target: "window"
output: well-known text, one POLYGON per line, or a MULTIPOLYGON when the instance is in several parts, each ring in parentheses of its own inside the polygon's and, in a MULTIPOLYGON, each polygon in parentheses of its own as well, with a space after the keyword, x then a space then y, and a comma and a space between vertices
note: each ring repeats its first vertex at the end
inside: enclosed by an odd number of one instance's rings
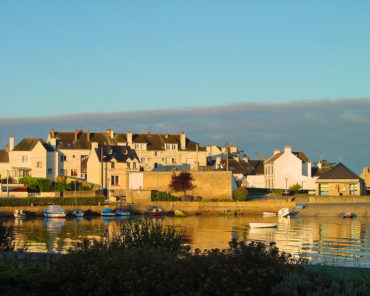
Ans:
POLYGON ((24 163, 28 162, 28 155, 22 155, 22 163, 24 163))
POLYGON ((136 169, 137 167, 137 166, 136 162, 133 162, 133 169, 136 169))
POLYGON ((158 152, 156 150, 154 153, 154 156, 157 156, 158 152))
POLYGON ((42 168, 42 162, 41 161, 37 161, 36 166, 38 168, 42 168))
POLYGON ((119 176, 115 176, 113 174, 111 177, 111 185, 114 186, 119 186, 119 176))
POLYGON ((61 155, 60 158, 61 162, 67 161, 66 160, 66 155, 61 155))
POLYGON ((158 164, 156 163, 154 163, 154 168, 157 168, 158 166, 158 164))
POLYGON ((172 164, 176 164, 176 162, 175 158, 172 158, 171 161, 172 164))
POLYGON ((141 163, 143 163, 145 162, 145 158, 141 158, 140 162, 141 160, 141 163))
POLYGON ((65 176, 66 172, 66 170, 64 169, 60 169, 60 176, 65 176))
POLYGON ((115 162, 111 162, 111 169, 115 169, 115 162))
POLYGON ((165 147, 166 150, 177 150, 177 144, 166 144, 165 147))
POLYGON ((77 170, 75 169, 71 169, 71 176, 77 176, 77 170))
POLYGON ((357 193, 357 188, 356 184, 350 184, 350 195, 356 195, 357 193))
POLYGON ((48 174, 52 174, 53 173, 53 169, 52 168, 48 168, 47 172, 48 174))
POLYGON ((329 185, 327 184, 320 184, 320 195, 329 195, 329 185))
POLYGON ((127 168, 130 169, 130 162, 127 162, 127 168))

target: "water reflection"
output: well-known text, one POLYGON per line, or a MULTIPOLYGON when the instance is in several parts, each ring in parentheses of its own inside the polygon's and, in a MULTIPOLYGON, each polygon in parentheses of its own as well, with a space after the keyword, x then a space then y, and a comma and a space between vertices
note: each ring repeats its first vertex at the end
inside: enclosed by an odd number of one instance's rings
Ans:
MULTIPOLYGON (((172 225, 186 233, 186 241, 193 248, 207 249, 214 248, 227 248, 229 241, 233 238, 245 241, 255 240, 270 242, 276 242, 278 249, 294 254, 299 254, 315 262, 330 261, 331 264, 370 267, 370 218, 358 217, 354 219, 347 219, 328 217, 281 218, 275 217, 249 216, 232 217, 224 216, 191 216, 180 219, 169 217, 154 218, 150 220, 167 225, 172 225), (278 223, 278 227, 270 229, 249 229, 249 222, 257 222, 278 223)), ((117 232, 123 223, 127 223, 127 217, 81 217, 77 218, 57 219, 45 219, 41 218, 29 219, 10 219, 3 222, 7 226, 14 226, 17 239, 28 242, 30 251, 53 252, 66 252, 72 244, 85 238, 89 239, 98 238, 107 230, 111 233, 117 232)))

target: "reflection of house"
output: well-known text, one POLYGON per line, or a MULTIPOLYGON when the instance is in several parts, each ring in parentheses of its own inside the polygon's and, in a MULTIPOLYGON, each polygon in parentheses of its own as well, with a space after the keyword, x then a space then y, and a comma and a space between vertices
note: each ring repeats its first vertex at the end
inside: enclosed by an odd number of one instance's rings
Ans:
MULTIPOLYGON (((54 180, 57 176, 57 170, 58 164, 57 153, 52 146, 48 144, 43 140, 39 138, 25 138, 14 147, 15 148, 9 150, 9 158, 10 162, 11 176, 17 178, 25 176, 48 178, 54 180)), ((12 146, 12 142, 14 141, 11 136, 10 148, 12 146)))
POLYGON ((107 188, 110 195, 120 195, 127 186, 127 172, 135 171, 139 171, 140 167, 140 163, 135 150, 134 150, 127 146, 105 146, 98 148, 93 148, 87 162, 87 181, 99 185, 103 184, 103 188, 107 188))
POLYGON ((277 150, 279 149, 274 150, 274 155, 265 162, 264 166, 265 184, 266 188, 281 189, 287 188, 294 184, 298 183, 304 190, 314 190, 316 178, 312 178, 311 173, 311 162, 303 152, 292 152, 291 146, 286 146, 283 151, 277 150))
POLYGON ((362 179, 341 163, 339 163, 327 172, 323 174, 317 179, 316 184, 316 195, 330 195, 334 196, 349 195, 359 195, 364 194, 364 185, 362 179))
POLYGON ((370 167, 364 167, 362 173, 361 172, 360 177, 364 180, 365 184, 367 190, 370 190, 370 167))

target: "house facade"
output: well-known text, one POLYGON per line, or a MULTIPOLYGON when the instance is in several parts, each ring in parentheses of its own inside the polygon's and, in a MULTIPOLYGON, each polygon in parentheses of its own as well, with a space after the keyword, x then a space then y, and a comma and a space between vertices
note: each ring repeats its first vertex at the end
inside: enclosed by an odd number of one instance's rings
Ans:
POLYGON ((356 196, 365 194, 365 188, 363 180, 357 175, 344 165, 342 163, 338 163, 338 164, 322 175, 317 179, 316 184, 316 195, 345 196, 353 195, 356 196))
POLYGON ((360 178, 362 178, 364 180, 366 189, 369 190, 370 190, 370 167, 364 167, 362 173, 360 174, 360 178))
POLYGON ((264 164, 264 168, 265 188, 276 189, 286 189, 293 185, 298 183, 305 190, 314 190, 316 178, 311 176, 311 162, 303 152, 292 152, 291 146, 285 146, 283 152, 276 148, 274 151, 274 155, 267 160, 264 164))

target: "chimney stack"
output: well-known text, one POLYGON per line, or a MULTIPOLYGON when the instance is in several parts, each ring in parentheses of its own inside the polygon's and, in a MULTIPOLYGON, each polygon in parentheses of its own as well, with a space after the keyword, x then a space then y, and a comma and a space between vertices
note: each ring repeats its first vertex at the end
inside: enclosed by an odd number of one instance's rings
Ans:
POLYGON ((292 151, 292 150, 291 146, 285 146, 284 148, 284 152, 287 153, 291 153, 292 151))
POLYGON ((88 128, 87 133, 87 141, 90 142, 90 131, 88 128))
POLYGON ((15 137, 11 136, 9 138, 9 151, 12 151, 14 148, 14 138, 15 137))
POLYGON ((280 149, 274 149, 274 155, 278 154, 279 152, 280 154, 280 149))
POLYGON ((183 131, 180 135, 180 142, 181 150, 185 150, 186 148, 186 135, 183 131))
POLYGON ((50 132, 51 138, 55 138, 55 132, 53 127, 50 132))
POLYGON ((55 149, 56 149, 56 138, 54 137, 52 138, 51 138, 49 142, 51 146, 55 149))
POLYGON ((79 130, 77 129, 75 129, 74 136, 74 141, 76 142, 78 139, 78 134, 79 130))
POLYGON ((114 137, 114 130, 109 128, 108 127, 107 132, 108 134, 111 139, 115 138, 114 137))
POLYGON ((132 145, 132 133, 133 132, 129 131, 127 133, 127 145, 130 146, 132 145))

